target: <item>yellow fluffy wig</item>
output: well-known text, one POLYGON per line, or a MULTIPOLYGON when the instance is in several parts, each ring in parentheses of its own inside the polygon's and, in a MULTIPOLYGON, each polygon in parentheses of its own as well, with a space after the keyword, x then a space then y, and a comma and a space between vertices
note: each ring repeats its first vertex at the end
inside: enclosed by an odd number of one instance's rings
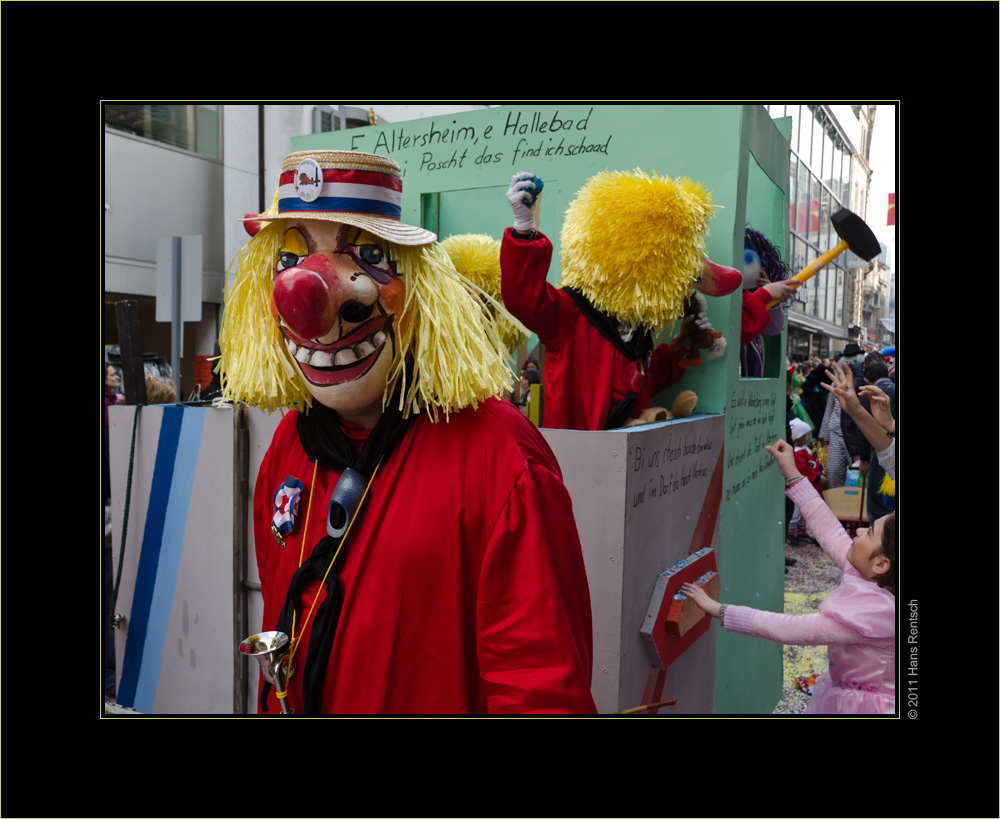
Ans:
MULTIPOLYGON (((450 236, 441 243, 441 247, 446 251, 457 270, 490 297, 491 306, 502 302, 500 256, 501 242, 485 234, 462 234, 450 236)), ((504 348, 509 351, 515 350, 524 340, 527 332, 519 322, 509 320, 501 315, 497 320, 504 348)))
MULTIPOLYGON (((499 318, 513 318, 500 307, 495 314, 480 308, 480 288, 458 273, 446 252, 437 244, 409 247, 386 242, 388 252, 407 288, 402 316, 397 317, 397 353, 387 380, 384 403, 402 378, 400 404, 404 417, 426 410, 433 421, 440 411, 447 415, 511 389, 514 381, 508 353, 500 337, 499 318), (407 383, 406 361, 413 360, 411 380, 407 383)), ((311 408, 312 398, 285 345, 284 340, 270 307, 272 280, 285 223, 277 220, 264 226, 234 259, 235 281, 227 286, 220 339, 221 358, 216 369, 221 375, 223 397, 229 400, 242 401, 269 411, 298 404, 299 409, 311 408)))
POLYGON ((683 303, 691 285, 702 273, 706 233, 715 208, 709 192, 697 181, 649 175, 637 169, 633 172, 602 172, 588 180, 568 209, 561 234, 562 285, 581 291, 595 307, 628 326, 648 328, 657 334, 683 314, 683 303))

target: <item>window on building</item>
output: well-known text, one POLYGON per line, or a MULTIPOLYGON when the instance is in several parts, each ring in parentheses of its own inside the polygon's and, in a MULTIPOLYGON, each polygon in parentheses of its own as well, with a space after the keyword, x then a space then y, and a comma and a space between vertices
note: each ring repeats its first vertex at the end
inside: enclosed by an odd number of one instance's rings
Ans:
POLYGON ((105 104, 103 109, 104 125, 114 130, 155 141, 160 143, 215 159, 221 159, 220 116, 219 106, 199 104, 192 105, 159 103, 154 102, 146 104, 105 104))
POLYGON ((843 201, 845 191, 842 185, 842 174, 844 158, 844 154, 842 144, 838 142, 834 146, 834 156, 831 183, 831 187, 834 197, 843 201))
POLYGON ((359 107, 343 106, 318 105, 313 108, 312 117, 313 133, 321 133, 356 128, 376 124, 371 121, 371 116, 374 112, 359 107))
MULTIPOLYGON (((782 105, 767 105, 771 117, 794 116, 794 125, 791 143, 789 194, 789 264, 797 273, 840 241, 830 221, 832 214, 860 200, 860 192, 852 190, 852 152, 823 105, 782 105)), ((844 324, 847 294, 846 260, 843 254, 820 270, 798 290, 792 311, 835 324, 844 324)))

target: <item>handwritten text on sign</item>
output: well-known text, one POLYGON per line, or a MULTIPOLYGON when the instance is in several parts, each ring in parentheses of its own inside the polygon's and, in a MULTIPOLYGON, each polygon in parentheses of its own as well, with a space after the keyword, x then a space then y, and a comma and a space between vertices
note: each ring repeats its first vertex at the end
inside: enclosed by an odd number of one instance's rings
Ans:
POLYGON ((631 494, 631 507, 636 508, 648 502, 654 503, 673 494, 696 482, 709 480, 714 464, 717 445, 711 433, 692 433, 672 436, 663 448, 636 445, 629 450, 630 468, 639 480, 630 480, 630 486, 635 487, 631 494))
POLYGON ((552 114, 526 109, 510 109, 502 126, 490 124, 480 128, 470 125, 459 125, 457 118, 443 126, 440 119, 418 120, 372 134, 362 132, 352 137, 351 149, 392 157, 396 152, 422 149, 419 171, 424 172, 467 167, 474 165, 505 164, 512 166, 527 160, 543 157, 573 157, 591 153, 607 154, 612 140, 612 134, 595 134, 590 131, 590 121, 594 110, 592 106, 579 116, 563 113, 557 109, 552 114))
POLYGON ((724 499, 728 501, 768 469, 775 467, 775 461, 764 449, 765 445, 773 444, 780 433, 780 420, 777 416, 777 395, 771 391, 755 390, 733 391, 726 412, 727 446, 725 468, 726 482, 724 499))

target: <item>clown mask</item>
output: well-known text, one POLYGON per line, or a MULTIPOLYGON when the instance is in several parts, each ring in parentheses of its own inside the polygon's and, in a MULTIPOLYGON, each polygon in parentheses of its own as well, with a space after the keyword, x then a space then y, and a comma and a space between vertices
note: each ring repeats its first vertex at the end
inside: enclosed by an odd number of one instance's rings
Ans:
POLYGON ((396 273, 387 242, 359 228, 331 221, 312 219, 287 220, 274 273, 271 308, 283 334, 288 351, 296 363, 313 398, 348 420, 371 429, 381 416, 388 374, 397 353, 396 318, 402 313, 406 287, 396 273))
POLYGON ((761 258, 757 251, 751 248, 744 248, 744 262, 742 290, 752 290, 771 282, 763 272, 761 258))

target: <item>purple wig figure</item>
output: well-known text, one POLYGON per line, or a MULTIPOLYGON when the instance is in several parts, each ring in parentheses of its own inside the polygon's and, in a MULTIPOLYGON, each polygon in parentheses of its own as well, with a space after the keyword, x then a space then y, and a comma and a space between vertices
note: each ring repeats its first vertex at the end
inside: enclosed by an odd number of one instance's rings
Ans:
MULTIPOLYGON (((744 289, 754 289, 757 285, 757 278, 761 273, 767 277, 770 282, 782 281, 788 278, 787 267, 781 259, 779 251, 761 234, 747 225, 745 229, 744 276, 744 289)), ((784 307, 780 304, 770 309, 770 321, 762 332, 741 348, 740 355, 740 373, 742 377, 753 378, 761 377, 764 370, 764 346, 762 335, 779 335, 784 325, 784 307)))

